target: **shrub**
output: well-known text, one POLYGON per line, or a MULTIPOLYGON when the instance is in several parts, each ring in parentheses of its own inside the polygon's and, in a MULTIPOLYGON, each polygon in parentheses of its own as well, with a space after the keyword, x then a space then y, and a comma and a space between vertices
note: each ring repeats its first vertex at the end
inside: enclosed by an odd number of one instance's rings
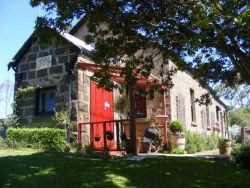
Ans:
POLYGON ((245 144, 247 145, 240 145, 233 149, 231 153, 233 162, 235 165, 245 168, 250 169, 250 144, 245 144))
POLYGON ((218 142, 219 138, 215 134, 207 135, 201 133, 193 132, 188 131, 186 134, 186 149, 188 153, 194 153, 209 150, 213 150, 218 148, 218 142))
POLYGON ((69 124, 71 123, 68 111, 58 111, 60 112, 55 111, 55 113, 53 119, 56 123, 57 128, 66 128, 67 125, 71 125, 69 124))
POLYGON ((18 147, 30 148, 39 149, 44 149, 47 151, 52 151, 59 152, 64 151, 66 144, 66 134, 65 130, 60 129, 40 128, 12 128, 8 130, 7 135, 7 140, 9 147, 15 148, 18 147))
POLYGON ((171 121, 170 124, 169 128, 172 133, 174 134, 178 133, 182 133, 184 131, 184 127, 182 123, 180 121, 176 120, 175 121, 171 121))
POLYGON ((172 154, 186 154, 187 152, 183 149, 178 148, 174 148, 172 151, 172 154))
POLYGON ((84 148, 85 154, 88 158, 89 157, 94 156, 94 149, 92 145, 86 145, 84 148))
POLYGON ((6 140, 0 137, 0 149, 7 149, 8 148, 8 144, 7 144, 6 140))

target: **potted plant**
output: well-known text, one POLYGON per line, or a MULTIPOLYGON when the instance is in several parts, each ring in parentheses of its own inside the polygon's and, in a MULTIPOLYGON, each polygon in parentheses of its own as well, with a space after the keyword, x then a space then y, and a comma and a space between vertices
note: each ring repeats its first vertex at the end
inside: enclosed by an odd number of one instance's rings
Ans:
POLYGON ((97 142, 101 140, 100 139, 101 137, 97 135, 98 136, 93 137, 95 138, 95 142, 96 140, 97 142))
POLYGON ((113 140, 114 138, 114 133, 111 131, 107 131, 106 134, 107 140, 113 140))
POLYGON ((169 128, 171 132, 171 143, 172 149, 176 148, 183 149, 184 151, 185 147, 185 141, 186 143, 184 131, 184 126, 180 121, 176 120, 175 121, 171 121, 170 124, 169 128))
POLYGON ((125 133, 122 133, 120 137, 122 141, 126 140, 127 137, 125 133))
POLYGON ((126 94, 122 93, 124 94, 122 94, 116 98, 115 103, 114 101, 114 105, 115 111, 116 111, 120 113, 121 118, 121 120, 123 115, 123 118, 127 118, 128 114, 130 110, 130 103, 128 95, 127 97, 126 94))

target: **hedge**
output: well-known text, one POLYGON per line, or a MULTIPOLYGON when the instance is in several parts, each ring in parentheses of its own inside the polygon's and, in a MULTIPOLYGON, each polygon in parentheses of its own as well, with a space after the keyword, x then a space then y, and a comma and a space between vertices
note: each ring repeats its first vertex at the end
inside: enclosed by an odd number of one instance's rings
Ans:
POLYGON ((250 169, 250 144, 242 144, 244 145, 239 145, 235 148, 233 149, 231 153, 232 157, 232 159, 235 165, 245 168, 250 169))
POLYGON ((8 128, 7 136, 6 140, 9 146, 13 148, 17 147, 21 147, 39 149, 44 149, 47 151, 54 151, 59 152, 64 151, 66 144, 66 131, 62 129, 42 128, 10 128, 9 130, 8 128))

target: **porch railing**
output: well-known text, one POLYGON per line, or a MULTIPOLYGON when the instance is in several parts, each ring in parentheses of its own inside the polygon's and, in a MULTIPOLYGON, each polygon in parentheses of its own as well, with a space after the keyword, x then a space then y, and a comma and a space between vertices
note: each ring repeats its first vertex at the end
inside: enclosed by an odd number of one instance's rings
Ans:
MULTIPOLYGON (((122 147, 121 146, 121 134, 125 133, 124 132, 124 122, 130 121, 127 119, 122 119, 120 120, 103 121, 91 122, 79 123, 78 126, 78 143, 81 144, 82 144, 82 130, 83 126, 85 126, 89 125, 90 138, 90 142, 93 147, 94 145, 95 139, 93 134, 94 128, 94 126, 101 125, 102 125, 103 131, 102 135, 100 135, 104 137, 103 138, 104 147, 107 147, 107 126, 111 126, 113 131, 115 144, 115 147, 111 148, 110 150, 120 151, 125 149, 122 147)), ((100 150, 100 148, 93 148, 96 150, 100 150)))

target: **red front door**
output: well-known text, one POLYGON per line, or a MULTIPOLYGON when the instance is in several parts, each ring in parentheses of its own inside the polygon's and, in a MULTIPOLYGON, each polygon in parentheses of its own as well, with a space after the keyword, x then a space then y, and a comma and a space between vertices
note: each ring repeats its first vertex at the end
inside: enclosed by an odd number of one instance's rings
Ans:
MULTIPOLYGON (((113 93, 112 91, 108 91, 103 88, 97 88, 98 84, 96 82, 92 81, 91 82, 91 98, 91 102, 90 100, 91 106, 91 122, 108 121, 113 120, 114 111, 113 110, 113 93)), ((93 147, 97 150, 99 150, 103 149, 104 145, 104 130, 103 123, 97 123, 99 124, 94 124, 92 127, 92 143, 93 147)), ((114 134, 114 130, 113 123, 107 123, 106 126, 106 131, 110 132, 114 134)), ((107 141, 107 145, 111 150, 114 146, 114 139, 110 140, 106 139, 107 141)))

